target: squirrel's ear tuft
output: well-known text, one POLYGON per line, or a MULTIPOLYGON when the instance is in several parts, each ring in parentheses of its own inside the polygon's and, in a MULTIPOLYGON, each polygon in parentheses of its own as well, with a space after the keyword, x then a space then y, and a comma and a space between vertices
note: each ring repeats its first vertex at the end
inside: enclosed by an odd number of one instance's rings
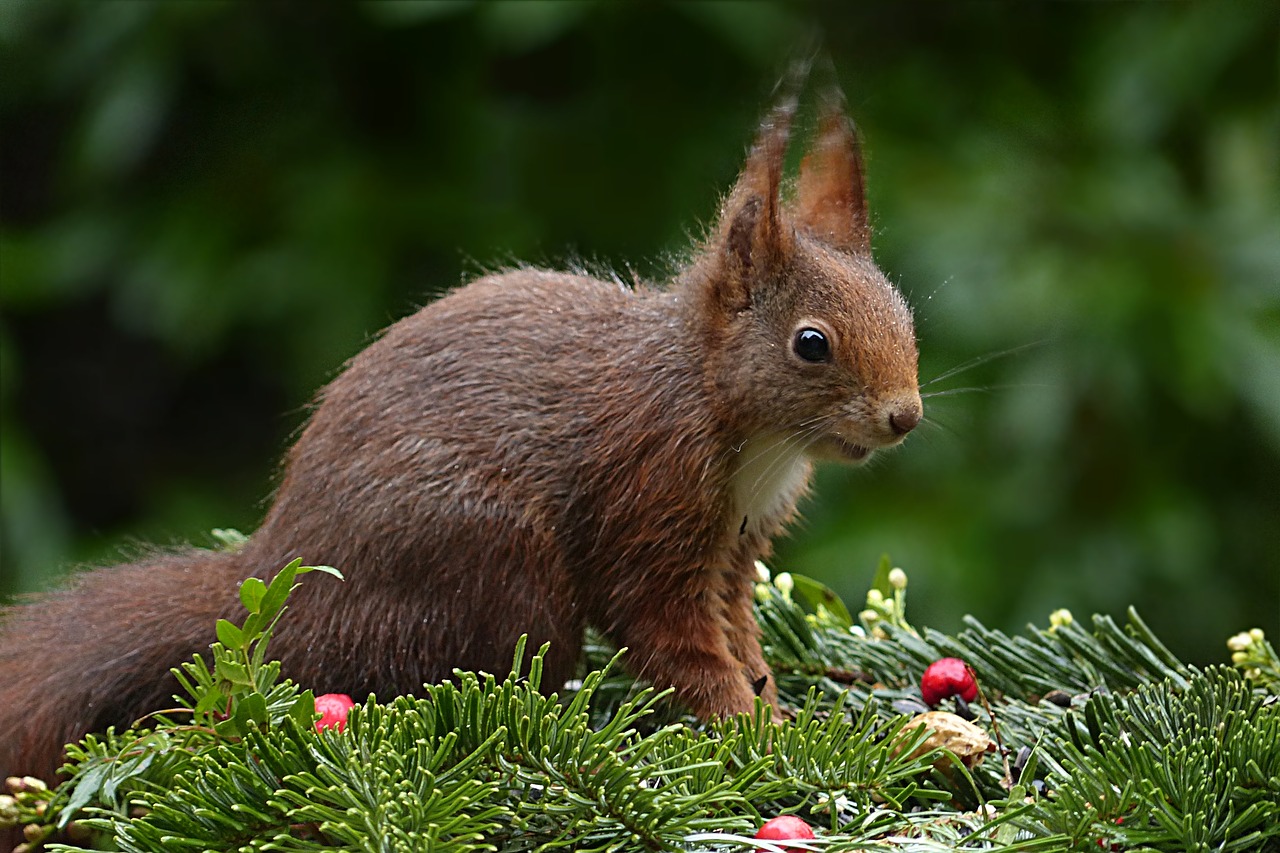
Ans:
POLYGON ((750 287, 752 282, 778 268, 790 255, 793 245, 791 226, 784 220, 780 195, 786 150, 798 99, 798 90, 793 75, 783 82, 783 95, 764 120, 740 176, 725 201, 709 251, 719 256, 721 274, 715 278, 722 304, 744 307, 750 304, 750 287))
POLYGON ((794 218, 798 225, 833 247, 847 252, 870 253, 871 233, 865 195, 863 163, 856 128, 846 115, 844 95, 833 83, 822 100, 818 132, 802 161, 794 207, 794 218))

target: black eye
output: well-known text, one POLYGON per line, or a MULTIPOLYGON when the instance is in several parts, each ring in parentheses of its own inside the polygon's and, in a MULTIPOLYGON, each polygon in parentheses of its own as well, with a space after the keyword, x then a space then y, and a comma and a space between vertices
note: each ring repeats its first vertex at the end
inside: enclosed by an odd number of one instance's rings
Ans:
POLYGON ((796 331, 793 341, 793 351, 802 359, 809 362, 817 363, 829 361, 831 356, 830 345, 827 336, 820 331, 809 326, 796 331))

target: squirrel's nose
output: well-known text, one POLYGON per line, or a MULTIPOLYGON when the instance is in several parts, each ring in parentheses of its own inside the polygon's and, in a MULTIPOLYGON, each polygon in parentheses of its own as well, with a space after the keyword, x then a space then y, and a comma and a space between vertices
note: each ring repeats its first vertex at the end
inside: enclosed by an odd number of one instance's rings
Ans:
POLYGON ((922 406, 917 402, 912 402, 901 404, 889 413, 889 425, 895 435, 904 436, 918 425, 922 417, 922 406))

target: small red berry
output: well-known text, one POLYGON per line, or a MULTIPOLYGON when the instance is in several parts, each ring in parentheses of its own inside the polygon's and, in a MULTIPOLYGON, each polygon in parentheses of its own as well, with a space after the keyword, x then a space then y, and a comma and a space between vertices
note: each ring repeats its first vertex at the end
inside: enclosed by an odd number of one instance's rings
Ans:
POLYGON ((315 724, 316 730, 320 731, 332 727, 336 727, 338 731, 344 730, 349 710, 356 705, 349 695, 332 693, 315 696, 316 711, 321 715, 315 724))
POLYGON ((764 840, 790 840, 813 839, 815 835, 809 825, 800 818, 788 815, 773 818, 764 823, 756 833, 754 838, 764 840))
POLYGON ((949 697, 958 695, 967 702, 977 698, 977 684, 966 663, 958 658, 941 658, 930 664, 924 672, 921 681, 921 691, 924 702, 931 707, 949 697))

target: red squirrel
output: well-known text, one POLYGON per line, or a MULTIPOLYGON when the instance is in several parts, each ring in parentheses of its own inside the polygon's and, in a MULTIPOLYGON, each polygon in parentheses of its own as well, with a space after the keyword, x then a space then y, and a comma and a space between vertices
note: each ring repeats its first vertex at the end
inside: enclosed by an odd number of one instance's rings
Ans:
POLYGON ((784 160, 797 101, 793 92, 770 111, 711 232, 670 282, 628 286, 575 273, 519 268, 479 278, 392 325, 318 395, 318 405, 285 461, 281 483, 261 526, 238 551, 182 550, 81 574, 63 589, 5 611, 0 626, 0 775, 54 776, 66 742, 167 706, 177 687, 168 670, 208 648, 217 618, 238 618, 237 584, 249 576, 267 579, 293 558, 340 568, 346 582, 314 576, 302 584, 270 644, 286 675, 316 691, 388 698, 449 677, 455 667, 503 673, 522 632, 534 647, 550 642, 543 683, 555 689, 574 673, 586 625, 629 649, 624 665, 704 718, 750 711, 757 695, 776 707, 776 687, 762 654, 752 604, 755 564, 795 514, 815 461, 861 462, 877 449, 898 444, 922 419, 912 315, 873 260, 859 143, 838 91, 831 90, 791 193, 784 193, 784 160))

